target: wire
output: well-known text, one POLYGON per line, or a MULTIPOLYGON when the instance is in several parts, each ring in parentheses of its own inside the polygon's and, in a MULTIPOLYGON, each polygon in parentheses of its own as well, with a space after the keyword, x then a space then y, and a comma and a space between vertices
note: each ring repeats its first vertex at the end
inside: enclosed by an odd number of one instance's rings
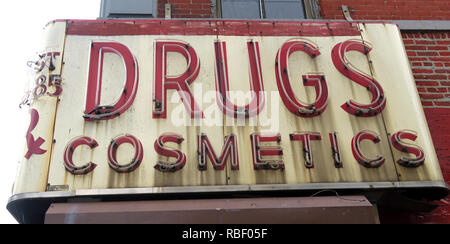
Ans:
POLYGON ((354 199, 350 199, 341 197, 338 193, 337 191, 328 189, 324 189, 326 190, 321 190, 317 192, 310 196, 310 197, 314 197, 323 192, 333 192, 336 196, 339 199, 347 201, 364 202, 367 200, 354 199))

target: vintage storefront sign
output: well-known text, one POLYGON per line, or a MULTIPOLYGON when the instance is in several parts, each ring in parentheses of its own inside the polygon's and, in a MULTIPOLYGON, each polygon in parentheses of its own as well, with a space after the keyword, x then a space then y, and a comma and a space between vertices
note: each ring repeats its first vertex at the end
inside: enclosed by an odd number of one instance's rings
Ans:
POLYGON ((14 193, 45 192, 48 185, 65 185, 71 190, 150 188, 160 191, 172 186, 181 191, 197 191, 191 187, 228 186, 225 190, 241 186, 263 186, 276 185, 278 189, 314 189, 319 186, 332 189, 341 187, 358 188, 384 186, 390 183, 396 187, 444 187, 443 179, 397 25, 385 23, 312 22, 144 20, 126 21, 69 21, 53 21, 46 28, 46 45, 36 66, 36 82, 30 93, 31 121, 27 136, 27 145, 14 193))

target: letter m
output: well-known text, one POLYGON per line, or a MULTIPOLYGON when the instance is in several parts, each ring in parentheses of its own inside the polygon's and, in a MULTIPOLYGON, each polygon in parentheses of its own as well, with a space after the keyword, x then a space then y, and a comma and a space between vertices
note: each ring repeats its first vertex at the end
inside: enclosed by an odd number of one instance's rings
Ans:
POLYGON ((229 158, 231 162, 231 170, 239 170, 239 165, 237 144, 236 137, 232 134, 226 137, 225 138, 225 142, 220 157, 218 158, 206 134, 200 134, 198 137, 198 164, 199 170, 207 170, 207 156, 212 163, 215 170, 224 170, 224 169, 229 158))

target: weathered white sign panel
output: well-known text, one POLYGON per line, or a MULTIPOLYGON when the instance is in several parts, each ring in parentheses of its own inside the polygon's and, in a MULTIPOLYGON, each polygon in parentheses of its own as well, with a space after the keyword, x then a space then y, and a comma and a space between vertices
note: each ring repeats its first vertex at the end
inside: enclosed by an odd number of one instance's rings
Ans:
POLYGON ((321 189, 358 188, 445 187, 434 148, 397 26, 384 23, 310 22, 181 21, 172 20, 111 21, 55 21, 46 27, 47 42, 36 68, 36 86, 31 90, 30 121, 26 149, 15 188, 15 194, 48 191, 60 188, 65 190, 146 189, 150 192, 189 192, 226 190, 321 189))

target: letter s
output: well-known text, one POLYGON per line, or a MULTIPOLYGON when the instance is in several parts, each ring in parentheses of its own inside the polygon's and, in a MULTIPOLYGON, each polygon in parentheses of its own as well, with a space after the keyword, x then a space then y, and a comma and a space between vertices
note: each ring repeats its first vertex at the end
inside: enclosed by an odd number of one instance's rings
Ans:
POLYGON ((351 63, 347 60, 345 54, 350 51, 357 51, 366 55, 373 49, 366 43, 361 40, 348 40, 340 43, 335 46, 332 51, 332 61, 339 72, 351 80, 366 88, 371 93, 372 97, 371 103, 366 105, 360 104, 350 100, 341 106, 345 111, 356 116, 365 117, 372 117, 378 115, 384 110, 386 103, 386 99, 381 85, 372 77, 366 74, 362 73, 351 67, 351 63))

